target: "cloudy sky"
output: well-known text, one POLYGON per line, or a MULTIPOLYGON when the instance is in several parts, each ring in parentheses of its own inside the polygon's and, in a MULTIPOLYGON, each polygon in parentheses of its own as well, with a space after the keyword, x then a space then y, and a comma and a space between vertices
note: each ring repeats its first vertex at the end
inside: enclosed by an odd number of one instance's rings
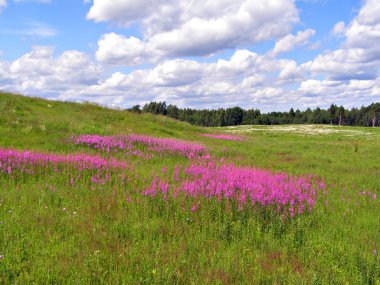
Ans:
POLYGON ((380 100, 380 0, 374 0, 200 0, 0 0, 0 90, 53 99, 76 101, 92 101, 105 105, 123 108, 156 100, 165 101, 182 107, 213 108, 236 106, 247 108, 259 108, 263 111, 286 110, 290 108, 327 107, 332 103, 349 107, 365 105, 380 100))

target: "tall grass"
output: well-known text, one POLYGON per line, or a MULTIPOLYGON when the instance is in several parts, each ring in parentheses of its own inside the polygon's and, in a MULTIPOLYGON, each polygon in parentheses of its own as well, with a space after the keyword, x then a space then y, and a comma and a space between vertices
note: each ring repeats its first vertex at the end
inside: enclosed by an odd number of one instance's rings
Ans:
POLYGON ((362 136, 347 137, 336 133, 320 136, 306 134, 276 133, 263 131, 247 133, 243 141, 216 139, 201 135, 212 131, 188 125, 165 118, 105 109, 95 105, 54 102, 0 93, 0 284, 284 284, 378 284, 380 280, 379 246, 380 242, 380 187, 378 158, 380 154, 380 140, 362 136), (148 157, 125 155, 126 148, 93 148, 93 144, 74 144, 71 139, 82 134, 104 136, 140 134, 147 136, 180 140, 203 146, 207 152, 194 159, 175 151, 156 152, 141 141, 133 143, 133 148, 148 157), (304 212, 297 214, 304 201, 304 212))

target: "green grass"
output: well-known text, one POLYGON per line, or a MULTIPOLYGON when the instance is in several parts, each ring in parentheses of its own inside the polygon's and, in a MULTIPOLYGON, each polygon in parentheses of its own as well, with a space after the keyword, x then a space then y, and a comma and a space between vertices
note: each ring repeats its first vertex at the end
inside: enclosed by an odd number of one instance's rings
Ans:
MULTIPOLYGON (((315 174, 325 179, 329 193, 321 196, 313 212, 285 222, 252 208, 237 212, 233 205, 214 201, 204 201, 199 211, 193 213, 189 210, 191 203, 184 199, 168 202, 134 195, 134 203, 128 203, 124 192, 109 188, 94 191, 83 185, 71 187, 63 181, 55 184, 54 192, 44 187, 46 177, 35 177, 16 182, 9 179, 6 174, 0 174, 0 256, 0 284, 380 284, 380 260, 374 250, 380 251, 380 202, 361 195, 361 191, 377 193, 380 197, 380 129, 336 128, 336 133, 317 135, 307 133, 274 131, 269 127, 259 127, 245 132, 246 142, 230 142, 199 136, 207 132, 231 131, 231 129, 205 129, 159 116, 106 109, 95 105, 58 102, 0 93, 0 148, 28 149, 63 153, 85 151, 94 152, 85 148, 68 144, 67 139, 73 134, 115 134, 136 133, 184 139, 203 143, 214 157, 225 158, 239 165, 247 165, 295 174, 315 174), (339 130, 362 131, 372 133, 367 135, 355 133, 349 136, 339 130)), ((178 156, 167 156, 146 161, 132 159, 140 176, 127 185, 127 189, 142 187, 144 178, 148 178, 166 165, 171 170, 175 165, 186 163, 186 159, 178 156)), ((61 181, 59 177, 53 177, 53 181, 61 181)))

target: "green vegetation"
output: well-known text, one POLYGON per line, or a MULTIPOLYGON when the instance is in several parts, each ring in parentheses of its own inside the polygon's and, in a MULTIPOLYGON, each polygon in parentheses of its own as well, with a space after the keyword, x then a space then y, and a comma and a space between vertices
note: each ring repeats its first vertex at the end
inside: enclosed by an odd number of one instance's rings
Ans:
POLYGON ((86 147, 74 145, 69 142, 70 135, 89 134, 109 135, 138 134, 182 139, 203 144, 213 157, 230 161, 238 165, 251 166, 276 171, 285 171, 291 175, 314 174, 325 180, 326 193, 320 193, 316 206, 312 212, 284 221, 268 212, 252 207, 240 211, 225 201, 205 200, 199 210, 192 212, 186 199, 175 201, 143 197, 136 192, 132 197, 125 197, 126 191, 142 190, 154 173, 160 175, 162 167, 171 172, 175 165, 189 163, 187 158, 175 155, 157 156, 148 160, 116 154, 100 153, 104 157, 114 156, 134 166, 136 174, 123 189, 110 186, 93 190, 84 183, 71 187, 68 181, 53 173, 17 180, 10 179, 7 173, 0 173, 0 284, 380 284, 380 163, 380 128, 329 127, 328 131, 319 131, 326 127, 316 126, 312 131, 293 129, 281 130, 263 126, 207 129, 176 121, 164 116, 105 109, 95 105, 58 102, 0 93, 0 148, 46 151, 63 154, 77 152, 98 153, 86 147), (243 141, 227 141, 201 136, 202 133, 239 132, 247 138, 243 141), (47 180, 54 182, 53 187, 44 187, 47 180))
POLYGON ((183 121, 189 122, 196 125, 212 127, 221 126, 252 125, 267 125, 290 124, 323 124, 340 125, 375 127, 379 127, 380 109, 380 102, 358 108, 346 109, 342 106, 338 107, 337 105, 333 104, 326 110, 319 108, 313 110, 308 107, 305 111, 295 110, 292 108, 287 112, 273 112, 262 114, 260 110, 256 109, 251 109, 245 110, 239 107, 234 107, 225 109, 221 108, 214 110, 200 110, 188 108, 181 109, 174 105, 166 106, 166 102, 151 102, 145 105, 141 111, 139 105, 133 106, 130 111, 136 113, 142 112, 162 115, 183 121))

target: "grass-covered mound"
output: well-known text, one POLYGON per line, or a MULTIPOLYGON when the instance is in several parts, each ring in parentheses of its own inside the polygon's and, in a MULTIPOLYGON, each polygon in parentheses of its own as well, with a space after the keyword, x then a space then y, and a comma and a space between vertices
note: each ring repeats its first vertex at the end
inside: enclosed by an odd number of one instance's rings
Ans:
POLYGON ((242 127, 244 134, 227 134, 231 129, 204 129, 159 116, 107 109, 96 105, 59 102, 0 93, 0 283, 71 284, 264 284, 376 284, 380 282, 380 266, 378 252, 380 245, 380 166, 380 130, 375 128, 365 135, 352 128, 336 128, 332 131, 318 133, 274 130, 264 127, 242 127))

